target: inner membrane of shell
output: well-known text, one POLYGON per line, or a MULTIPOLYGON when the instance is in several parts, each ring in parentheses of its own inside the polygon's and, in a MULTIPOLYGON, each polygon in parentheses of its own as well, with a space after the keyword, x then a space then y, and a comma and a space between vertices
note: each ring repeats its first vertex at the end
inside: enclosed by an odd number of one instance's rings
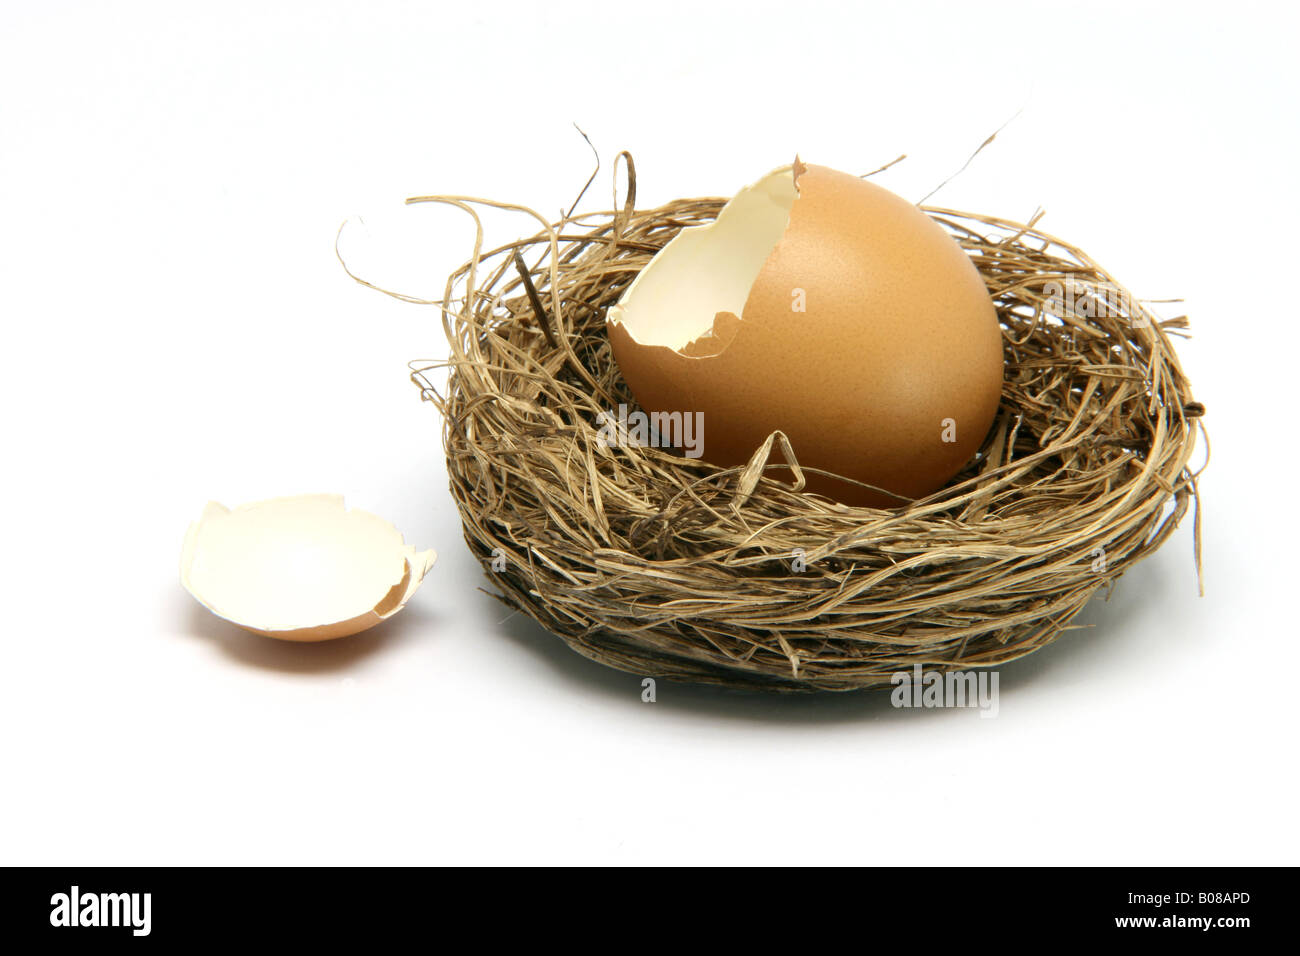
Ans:
POLYGON ((687 357, 703 358, 720 354, 736 336, 751 288, 788 227, 792 205, 798 197, 797 180, 804 167, 796 160, 794 165, 780 168, 740 191, 722 209, 714 223, 684 229, 669 242, 639 274, 607 316, 610 322, 620 324, 639 345, 667 347, 687 357))

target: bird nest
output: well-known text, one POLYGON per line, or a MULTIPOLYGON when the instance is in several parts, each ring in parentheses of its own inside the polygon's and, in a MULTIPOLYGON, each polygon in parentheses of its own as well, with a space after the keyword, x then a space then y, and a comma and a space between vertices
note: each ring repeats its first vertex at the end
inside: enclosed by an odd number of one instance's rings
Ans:
MULTIPOLYGON (((1162 320, 1081 250, 1028 224, 943 208, 922 207, 971 255, 997 308, 1004 341, 1005 377, 999 412, 978 454, 942 491, 894 509, 851 507, 804 492, 797 448, 775 432, 744 467, 720 468, 658 448, 607 442, 601 414, 634 403, 610 351, 604 316, 641 269, 680 229, 713 221, 725 199, 682 199, 653 209, 635 209, 635 170, 627 154, 628 194, 622 209, 549 219, 521 206, 455 196, 416 197, 460 207, 480 224, 472 258, 449 277, 441 314, 451 350, 445 363, 413 363, 414 380, 441 412, 450 488, 463 520, 464 536, 503 600, 592 660, 640 676, 775 690, 849 690, 887 684, 899 670, 944 671, 998 665, 1035 651, 1060 636, 1089 599, 1166 540, 1198 496, 1191 460, 1202 413, 1170 342, 1187 319, 1162 320), (529 237, 487 251, 477 210, 486 205, 531 215, 541 227, 529 237)), ((1200 569, 1199 513, 1194 544, 1200 569)))

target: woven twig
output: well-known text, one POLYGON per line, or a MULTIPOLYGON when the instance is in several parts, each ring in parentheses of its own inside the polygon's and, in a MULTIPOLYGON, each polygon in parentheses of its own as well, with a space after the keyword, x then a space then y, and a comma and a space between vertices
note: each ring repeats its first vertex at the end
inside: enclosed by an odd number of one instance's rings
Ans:
MULTIPOLYGON (((606 337, 605 313, 640 270, 681 228, 712 221, 725 201, 714 198, 681 200, 653 209, 567 215, 554 223, 523 207, 458 196, 411 199, 450 203, 472 214, 479 203, 526 212, 542 226, 529 237, 485 252, 480 226, 472 259, 450 276, 441 309, 451 354, 446 362, 412 364, 414 380, 442 412, 450 489, 461 513, 466 540, 503 599, 594 660, 637 675, 780 690, 845 690, 887 684, 892 673, 918 665, 943 670, 1000 664, 1032 652, 1060 636, 1087 601, 1166 539, 1198 497, 1190 463, 1202 414, 1170 343, 1187 319, 1160 320, 1082 251, 1027 224, 940 208, 924 207, 972 256, 996 304, 1004 334, 1006 373, 999 414, 979 454, 943 491, 894 511, 845 507, 762 475, 798 457, 779 432, 746 468, 722 469, 651 447, 609 447, 600 439, 600 413, 635 402, 620 377, 606 337), (1078 293, 1070 309, 1053 308, 1060 287, 1078 293), (448 370, 441 389, 433 372, 448 370)), ((1200 571, 1198 513, 1195 558, 1200 571)))

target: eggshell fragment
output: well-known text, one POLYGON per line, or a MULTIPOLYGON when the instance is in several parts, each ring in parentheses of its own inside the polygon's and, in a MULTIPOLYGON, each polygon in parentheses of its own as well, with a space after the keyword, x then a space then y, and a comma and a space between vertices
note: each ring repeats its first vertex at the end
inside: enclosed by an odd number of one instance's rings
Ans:
POLYGON ((323 641, 358 633, 397 613, 409 600, 436 559, 435 551, 417 552, 390 523, 366 511, 346 509, 342 495, 316 494, 271 499, 230 509, 212 501, 187 531, 181 558, 181 582, 198 601, 215 614, 255 633, 290 641, 323 641))
POLYGON ((618 367, 643 410, 653 413, 698 412, 704 417, 703 459, 725 467, 743 465, 774 430, 786 433, 801 464, 883 489, 810 474, 807 488, 852 505, 896 506, 939 489, 973 456, 989 430, 999 403, 1003 377, 1002 339, 992 299, 971 259, 952 238, 916 206, 889 191, 851 175, 795 161, 736 194, 712 224, 684 229, 642 270, 607 316, 607 330, 618 367))

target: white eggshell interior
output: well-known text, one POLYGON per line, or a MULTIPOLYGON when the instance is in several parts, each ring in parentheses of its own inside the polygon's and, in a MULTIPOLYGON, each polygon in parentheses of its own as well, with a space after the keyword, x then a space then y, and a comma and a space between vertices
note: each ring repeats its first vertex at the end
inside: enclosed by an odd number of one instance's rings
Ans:
POLYGON ((416 553, 392 524, 366 511, 346 509, 342 496, 323 494, 271 499, 230 509, 212 502, 189 531, 182 559, 182 582, 199 601, 215 613, 244 626, 267 631, 292 631, 350 620, 371 610, 382 617, 398 610, 432 562, 432 552, 416 553), (389 595, 406 578, 410 583, 400 595, 389 595))
POLYGON ((776 170, 742 190, 724 206, 713 223, 682 229, 642 270, 608 313, 607 321, 622 324, 631 337, 641 345, 667 347, 678 351, 711 330, 720 311, 741 317, 751 289, 770 253, 782 238, 789 223, 791 207, 798 196, 792 166, 776 170))

